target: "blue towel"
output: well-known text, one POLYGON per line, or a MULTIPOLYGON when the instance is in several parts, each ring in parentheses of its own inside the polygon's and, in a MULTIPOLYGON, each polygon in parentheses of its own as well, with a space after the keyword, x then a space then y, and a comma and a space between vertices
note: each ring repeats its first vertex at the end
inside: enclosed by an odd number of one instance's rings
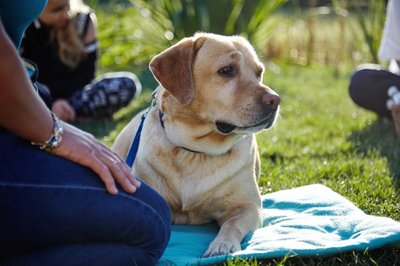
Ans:
POLYGON ((215 225, 195 226, 175 225, 167 249, 157 265, 205 265, 224 262, 231 258, 278 258, 287 255, 298 255, 302 256, 317 255, 333 255, 341 252, 352 251, 362 251, 377 248, 387 245, 400 243, 400 223, 388 218, 368 215, 357 208, 354 204, 325 186, 316 184, 272 193, 262 197, 263 201, 263 226, 255 231, 247 235, 242 243, 242 250, 229 255, 206 258, 201 257, 210 243, 217 234, 219 228, 215 225))

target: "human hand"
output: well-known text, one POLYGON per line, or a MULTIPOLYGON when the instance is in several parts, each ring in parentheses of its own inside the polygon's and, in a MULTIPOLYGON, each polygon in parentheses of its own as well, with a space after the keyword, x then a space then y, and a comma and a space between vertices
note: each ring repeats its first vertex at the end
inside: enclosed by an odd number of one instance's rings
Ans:
POLYGON ((66 123, 63 123, 64 131, 60 144, 55 148, 51 150, 51 153, 70 160, 89 168, 99 175, 100 178, 103 182, 108 192, 114 195, 118 193, 116 186, 116 182, 119 183, 124 190, 129 193, 134 193, 139 188, 141 184, 132 174, 130 169, 123 160, 106 146, 100 142, 90 134, 66 123))
POLYGON ((75 110, 73 108, 68 102, 68 101, 63 99, 59 99, 55 101, 52 106, 52 110, 56 115, 58 118, 62 120, 67 122, 71 122, 75 120, 76 116, 75 110))

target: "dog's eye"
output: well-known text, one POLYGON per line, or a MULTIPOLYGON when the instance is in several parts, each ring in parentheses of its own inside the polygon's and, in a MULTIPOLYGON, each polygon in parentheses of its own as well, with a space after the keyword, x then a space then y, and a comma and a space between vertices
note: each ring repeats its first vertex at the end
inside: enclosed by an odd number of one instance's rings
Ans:
POLYGON ((234 66, 225 66, 227 67, 222 67, 222 68, 218 70, 218 74, 224 77, 234 77, 236 74, 236 70, 234 66))

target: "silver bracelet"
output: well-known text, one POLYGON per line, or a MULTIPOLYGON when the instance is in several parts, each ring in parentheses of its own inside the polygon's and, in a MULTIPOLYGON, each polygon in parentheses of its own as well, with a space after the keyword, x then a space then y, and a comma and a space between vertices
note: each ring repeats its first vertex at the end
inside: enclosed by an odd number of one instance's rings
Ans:
POLYGON ((32 145, 37 146, 41 149, 46 151, 50 151, 55 148, 60 144, 62 139, 62 135, 64 132, 64 130, 61 122, 53 112, 51 112, 51 114, 54 124, 52 134, 49 139, 45 142, 43 143, 39 143, 31 142, 32 145))

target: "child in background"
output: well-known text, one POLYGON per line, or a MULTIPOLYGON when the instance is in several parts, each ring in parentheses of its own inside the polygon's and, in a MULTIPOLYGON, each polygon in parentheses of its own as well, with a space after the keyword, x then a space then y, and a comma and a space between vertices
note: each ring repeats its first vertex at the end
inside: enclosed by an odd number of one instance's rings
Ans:
POLYGON ((79 0, 49 0, 47 6, 38 19, 33 22, 26 31, 20 50, 21 56, 34 62, 39 68, 38 81, 48 88, 53 99, 51 110, 62 120, 72 122, 78 117, 99 118, 110 117, 114 112, 127 105, 131 100, 139 95, 141 91, 141 85, 135 74, 128 72, 119 72, 107 73, 95 79, 96 63, 98 56, 98 44, 96 34, 96 16, 89 7, 85 5, 79 0))

